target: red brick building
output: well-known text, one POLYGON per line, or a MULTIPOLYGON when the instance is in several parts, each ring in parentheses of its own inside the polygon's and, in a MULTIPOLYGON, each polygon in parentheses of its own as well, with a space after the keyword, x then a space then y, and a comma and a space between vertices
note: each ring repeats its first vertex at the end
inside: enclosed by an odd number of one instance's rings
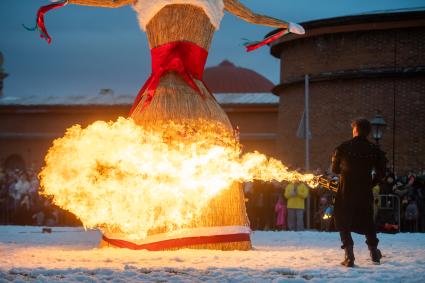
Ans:
MULTIPOLYGON (((99 95, 70 97, 61 95, 48 97, 44 96, 23 97, 4 94, 0 99, 0 160, 3 165, 9 167, 25 167, 34 162, 35 170, 42 166, 45 154, 55 138, 61 137, 67 128, 75 124, 80 124, 84 127, 97 120, 114 120, 119 116, 126 116, 134 100, 134 95, 117 95, 104 90, 99 95)), ((278 98, 270 92, 273 84, 262 76, 250 70, 234 66, 227 60, 218 66, 205 69, 204 79, 230 118, 233 125, 240 127, 241 135, 241 140, 246 151, 257 150, 276 156, 275 150, 278 106, 278 98)))
POLYGON ((387 129, 380 143, 386 152, 391 166, 394 159, 395 170, 401 174, 409 170, 420 170, 425 168, 425 10, 415 10, 413 11, 398 11, 374 13, 312 21, 303 23, 307 33, 303 36, 288 36, 271 45, 271 55, 281 59, 281 69, 280 84, 275 87, 273 92, 280 97, 278 131, 278 150, 280 158, 292 166, 304 167, 304 141, 296 137, 297 130, 304 107, 304 75, 310 74, 310 124, 312 135, 310 157, 310 168, 328 168, 332 151, 339 143, 351 137, 350 120, 360 116, 372 119, 379 110, 387 123, 387 129))

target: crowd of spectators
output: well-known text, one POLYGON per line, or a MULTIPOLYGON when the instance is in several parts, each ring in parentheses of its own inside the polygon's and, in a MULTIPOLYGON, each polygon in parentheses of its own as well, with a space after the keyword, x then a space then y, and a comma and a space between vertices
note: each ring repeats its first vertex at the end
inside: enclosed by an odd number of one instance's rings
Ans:
MULTIPOLYGON (((251 229, 256 230, 284 230, 299 231, 305 229, 309 220, 311 229, 325 231, 331 231, 335 230, 332 217, 334 197, 334 193, 326 189, 319 187, 315 189, 309 189, 304 183, 272 182, 253 181, 255 182, 246 183, 244 187, 246 206, 251 229), (309 207, 307 205, 308 196, 310 196, 310 203, 309 207), (307 213, 308 208, 311 213, 307 213), (306 218, 310 215, 310 219, 306 218)), ((318 169, 313 173, 317 175, 324 174, 318 169)))
MULTIPOLYGON (((321 187, 309 191, 310 199, 310 211, 308 215, 305 208, 307 196, 298 184, 256 181, 251 183, 247 183, 244 188, 247 212, 252 230, 301 230, 306 227, 305 218, 310 215, 310 228, 321 231, 335 231, 333 212, 335 197, 336 193, 321 187), (301 222, 296 220, 301 218, 301 222)), ((388 171, 383 181, 372 189, 374 196, 374 218, 378 231, 391 233, 400 232, 425 232, 425 171, 418 173, 410 172, 399 177, 388 171)), ((339 178, 331 173, 320 173, 320 170, 316 170, 315 174, 322 174, 330 180, 339 178)))
POLYGON ((378 211, 376 218, 377 226, 383 230, 388 229, 392 223, 400 225, 400 230, 403 232, 425 232, 425 171, 417 172, 408 172, 408 174, 398 176, 388 170, 383 182, 379 184, 379 188, 376 188, 380 195, 387 195, 390 197, 380 197, 375 199, 375 205, 378 211), (400 215, 395 215, 390 211, 393 206, 396 211, 400 210, 400 215))
MULTIPOLYGON (((386 176, 381 183, 375 186, 372 190, 374 197, 374 219, 378 231, 391 233, 400 232, 425 232, 425 171, 418 173, 410 172, 404 175, 398 176, 388 170, 386 176)), ((331 231, 335 229, 332 216, 335 193, 318 187, 314 195, 318 204, 314 214, 314 224, 313 228, 320 230, 331 231)), ((338 178, 331 174, 327 174, 327 179, 338 178)))
POLYGON ((302 183, 271 182, 255 181, 250 183, 246 183, 244 188, 246 205, 247 212, 250 223, 251 229, 256 230, 287 230, 300 231, 305 228, 305 199, 309 196, 309 191, 306 185, 302 183))
MULTIPOLYGON (((255 181, 251 183, 246 183, 244 189, 247 213, 253 230, 303 230, 306 226, 306 217, 310 215, 310 228, 323 231, 334 231, 333 208, 335 193, 324 188, 319 187, 313 190, 308 190, 304 184, 255 181), (306 200, 310 194, 310 213, 306 213, 306 200)), ((44 226, 67 225, 77 225, 81 224, 73 215, 52 204, 50 200, 38 194, 39 184, 35 170, 5 169, 0 167, 0 224, 7 225, 35 225, 44 226)), ((378 231, 387 232, 425 232, 425 171, 418 173, 411 172, 402 176, 398 176, 388 171, 383 181, 372 189, 375 197, 374 208, 374 217, 378 231)), ((338 178, 330 174, 324 173, 328 179, 338 178)), ((316 170, 315 174, 320 174, 320 170, 316 170)))
MULTIPOLYGON (((254 181, 252 182, 246 183, 244 188, 247 213, 250 221, 251 229, 256 230, 273 230, 277 229, 276 222, 276 214, 274 208, 275 205, 278 201, 281 194, 281 188, 280 184, 273 182, 254 181)), ((286 206, 286 203, 282 204, 286 206)))
POLYGON ((0 167, 0 224, 5 225, 35 225, 42 226, 71 225, 76 224, 75 218, 54 205, 47 199, 38 194, 39 184, 35 170, 30 169, 26 170, 16 169, 5 169, 0 167))

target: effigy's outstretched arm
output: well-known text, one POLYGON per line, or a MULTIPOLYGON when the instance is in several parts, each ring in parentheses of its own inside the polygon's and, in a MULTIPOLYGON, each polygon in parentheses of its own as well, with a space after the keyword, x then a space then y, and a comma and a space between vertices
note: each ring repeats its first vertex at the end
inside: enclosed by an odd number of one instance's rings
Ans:
POLYGON ((267 26, 278 28, 280 29, 262 41, 258 41, 250 42, 246 43, 245 46, 248 52, 252 51, 276 40, 288 33, 302 34, 306 33, 305 32, 304 28, 300 25, 290 22, 288 22, 274 18, 268 16, 257 14, 252 11, 237 0, 224 0, 224 5, 226 10, 236 16, 250 23, 267 26))
POLYGON ((290 23, 277 19, 267 16, 257 14, 252 11, 240 2, 237 0, 224 0, 225 9, 229 12, 238 17, 248 22, 255 24, 269 26, 279 28, 288 28, 290 23))
POLYGON ((77 5, 90 6, 103 7, 112 8, 116 8, 128 5, 133 3, 137 0, 59 0, 59 1, 40 7, 37 13, 36 23, 34 27, 27 28, 24 24, 24 28, 31 31, 40 31, 40 37, 44 38, 50 45, 51 41, 51 38, 46 29, 44 22, 44 15, 51 10, 55 9, 60 8, 68 4, 73 4, 77 5))
POLYGON ((268 16, 257 14, 252 11, 240 2, 237 0, 224 0, 225 9, 229 12, 238 17, 248 22, 255 24, 280 28, 286 29, 291 32, 299 34, 304 34, 304 29, 300 26, 296 24, 288 22, 268 16))
POLYGON ((132 4, 137 0, 68 0, 69 5, 70 4, 86 6, 106 7, 107 8, 117 8, 132 4))

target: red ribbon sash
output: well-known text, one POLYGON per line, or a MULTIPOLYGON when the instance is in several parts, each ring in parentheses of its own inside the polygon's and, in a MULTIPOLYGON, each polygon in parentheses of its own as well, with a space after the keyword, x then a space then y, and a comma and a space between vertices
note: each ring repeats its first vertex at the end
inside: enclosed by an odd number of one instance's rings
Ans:
POLYGON ((207 236, 203 236, 182 238, 167 240, 151 243, 146 244, 138 245, 134 243, 123 240, 115 239, 110 239, 103 235, 102 238, 103 240, 112 245, 121 248, 125 248, 135 250, 140 250, 145 249, 151 251, 157 251, 170 249, 175 248, 181 248, 186 246, 204 244, 216 243, 233 242, 250 241, 250 235, 246 233, 240 233, 236 234, 219 235, 207 236))
POLYGON ((152 65, 152 72, 150 76, 139 92, 130 111, 130 116, 140 102, 146 90, 147 90, 147 96, 143 104, 142 109, 143 110, 149 105, 153 98, 161 78, 166 73, 172 71, 178 73, 193 90, 203 97, 206 95, 199 88, 194 81, 193 78, 202 81, 202 77, 208 54, 206 50, 191 42, 178 41, 176 42, 168 43, 155 48, 151 49, 152 65))

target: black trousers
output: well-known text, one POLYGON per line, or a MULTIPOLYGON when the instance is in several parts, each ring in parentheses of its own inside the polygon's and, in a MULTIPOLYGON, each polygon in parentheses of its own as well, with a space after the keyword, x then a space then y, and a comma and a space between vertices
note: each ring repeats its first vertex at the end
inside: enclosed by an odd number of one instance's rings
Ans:
MULTIPOLYGON (((341 248, 344 249, 344 248, 349 246, 353 246, 354 244, 350 231, 340 231, 340 236, 342 244, 341 248)), ((372 247, 377 247, 379 242, 376 232, 372 232, 365 234, 366 239, 366 243, 370 249, 372 247)))

